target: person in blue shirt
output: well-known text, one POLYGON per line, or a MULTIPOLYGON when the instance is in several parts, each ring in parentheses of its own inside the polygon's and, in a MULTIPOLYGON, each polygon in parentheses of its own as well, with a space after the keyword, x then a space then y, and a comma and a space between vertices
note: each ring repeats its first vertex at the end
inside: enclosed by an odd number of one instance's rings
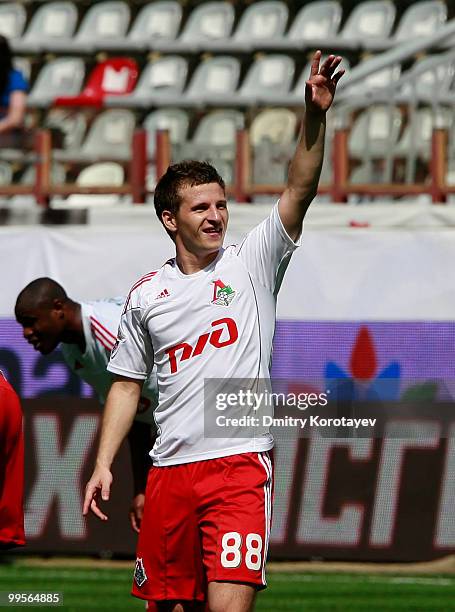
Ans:
POLYGON ((21 72, 13 68, 11 50, 7 39, 0 35, 0 136, 19 129, 23 126, 26 108, 28 85, 21 72))

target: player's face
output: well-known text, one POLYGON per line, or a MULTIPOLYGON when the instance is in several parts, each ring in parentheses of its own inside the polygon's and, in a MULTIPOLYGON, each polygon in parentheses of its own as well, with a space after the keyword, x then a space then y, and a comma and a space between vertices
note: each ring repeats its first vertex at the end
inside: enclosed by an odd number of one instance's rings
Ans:
POLYGON ((181 200, 179 209, 174 219, 176 231, 176 245, 182 244, 185 249, 194 254, 203 256, 218 251, 222 246, 228 222, 228 213, 225 193, 221 186, 215 183, 206 184, 183 188, 180 192, 181 200))
POLYGON ((45 355, 51 353, 61 341, 61 334, 63 330, 63 319, 61 310, 47 307, 18 306, 16 309, 16 318, 18 322, 23 328, 23 337, 32 345, 34 349, 45 355))

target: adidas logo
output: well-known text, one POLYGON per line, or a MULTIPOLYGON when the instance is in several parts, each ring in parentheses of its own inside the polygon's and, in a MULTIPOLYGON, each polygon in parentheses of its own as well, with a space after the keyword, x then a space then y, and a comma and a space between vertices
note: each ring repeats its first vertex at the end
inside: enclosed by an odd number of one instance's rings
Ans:
POLYGON ((169 297, 170 294, 168 290, 166 289, 164 289, 161 293, 157 295, 155 299, 166 298, 164 297, 169 297))

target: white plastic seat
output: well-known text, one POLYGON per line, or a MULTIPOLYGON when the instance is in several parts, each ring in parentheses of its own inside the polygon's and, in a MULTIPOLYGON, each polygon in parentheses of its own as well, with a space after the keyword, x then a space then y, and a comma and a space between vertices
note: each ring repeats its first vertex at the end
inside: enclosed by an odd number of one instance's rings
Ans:
POLYGON ((271 54, 266 56, 258 57, 250 68, 240 89, 229 96, 224 96, 224 101, 227 106, 248 106, 271 103, 276 97, 277 91, 284 95, 288 94, 293 80, 295 69, 295 65, 292 58, 283 54, 271 54))
POLYGON ((154 42, 153 48, 159 50, 177 52, 197 52, 206 48, 211 42, 224 39, 230 35, 234 21, 235 15, 233 5, 223 0, 208 2, 199 6, 195 7, 191 13, 182 33, 176 40, 169 40, 161 39, 154 42))
POLYGON ((240 64, 238 59, 230 56, 216 56, 200 63, 195 72, 189 84, 184 96, 176 100, 175 103, 185 106, 199 106, 201 107, 209 105, 222 106, 226 105, 226 97, 230 97, 237 89, 240 76, 240 64))
POLYGON ((253 179, 255 183, 279 183, 285 180, 289 161, 295 146, 295 141, 297 121, 296 115, 287 108, 277 108, 264 110, 255 117, 250 128, 250 140, 253 150, 253 179))
MULTIPOLYGON (((369 39, 367 48, 372 50, 376 49, 381 50, 389 48, 397 44, 434 34, 438 29, 444 25, 447 20, 447 5, 441 0, 424 0, 410 5, 402 16, 394 35, 388 39, 380 40, 369 39)), ((448 45, 453 44, 453 40, 447 43, 448 45)))
POLYGON ((237 130, 244 128, 244 118, 242 113, 232 110, 218 110, 205 115, 200 121, 191 140, 175 148, 176 161, 191 158, 203 159, 215 166, 227 184, 232 184, 234 176, 234 163, 236 152, 235 144, 237 130))
POLYGON ((103 112, 96 117, 87 134, 80 148, 60 152, 58 158, 62 160, 69 160, 89 162, 95 162, 103 160, 122 161, 128 161, 131 157, 131 150, 132 138, 135 126, 135 117, 130 111, 121 109, 111 109, 103 112))
POLYGON ((9 2, 0 4, 0 34, 7 38, 12 48, 14 49, 16 43, 23 33, 26 21, 26 12, 24 6, 18 3, 9 2))
POLYGON ((160 57, 160 58, 147 64, 142 73, 136 87, 132 93, 121 97, 115 96, 106 96, 103 103, 107 106, 120 106, 126 108, 148 108, 159 105, 168 104, 172 101, 177 102, 182 101, 182 92, 185 86, 188 69, 187 61, 183 57, 172 55, 160 57))
POLYGON ((52 104, 53 100, 59 96, 68 95, 75 95, 79 94, 83 83, 85 72, 84 61, 80 58, 75 58, 65 57, 52 60, 43 66, 34 84, 27 101, 28 106, 33 107, 46 107, 52 104))
MULTIPOLYGON (((117 187, 123 185, 125 178, 125 172, 122 166, 115 162, 101 162, 93 164, 82 169, 76 180, 76 185, 83 187, 117 187)), ((94 204, 98 205, 100 204, 111 205, 119 202, 121 197, 117 194, 71 194, 65 202, 69 205, 75 205, 80 206, 94 204)))
POLYGON ((125 38, 109 42, 109 49, 114 51, 133 50, 137 51, 142 50, 151 49, 161 41, 173 41, 177 36, 180 26, 182 18, 182 8, 180 3, 175 0, 159 0, 145 5, 138 14, 130 31, 125 38))
POLYGON ((104 50, 109 49, 110 44, 114 45, 119 39, 124 40, 130 19, 130 10, 128 5, 124 2, 120 0, 107 0, 93 5, 86 14, 81 24, 77 33, 73 38, 62 40, 56 40, 52 42, 52 49, 61 52, 76 52, 82 54, 93 54, 97 49, 104 50))
POLYGON ((180 145, 186 140, 189 126, 189 119, 187 113, 181 109, 165 108, 153 112, 148 115, 144 121, 143 126, 147 133, 147 154, 149 160, 154 160, 156 151, 156 132, 159 130, 169 130, 170 143, 172 147, 180 145))
POLYGON ((72 2, 66 1, 58 1, 45 4, 40 7, 33 16, 31 21, 24 35, 15 45, 15 50, 24 53, 38 53, 44 50, 51 50, 53 41, 65 40, 70 39, 73 35, 76 27, 78 15, 76 7, 72 2))
POLYGON ((396 9, 394 4, 389 0, 366 0, 358 5, 353 9, 340 34, 332 43, 339 49, 357 49, 361 47, 368 49, 373 48, 376 40, 381 43, 388 40, 393 27, 396 15, 396 9))
POLYGON ((221 38, 217 41, 207 41, 203 47, 208 50, 227 52, 250 52, 256 48, 260 48, 263 44, 283 36, 287 23, 289 15, 287 5, 278 0, 263 0, 261 1, 252 3, 244 12, 233 36, 221 38))
POLYGON ((289 30, 288 34, 262 41, 255 41, 255 47, 271 50, 301 50, 305 48, 318 48, 330 46, 330 40, 335 37, 339 29, 342 15, 342 10, 341 6, 337 0, 316 0, 303 6, 295 18, 289 30))
POLYGON ((383 105, 377 104, 365 109, 356 120, 351 130, 348 147, 349 149, 350 157, 357 159, 370 158, 383 158, 388 154, 395 145, 398 139, 402 123, 402 117, 398 108, 387 105, 383 105))

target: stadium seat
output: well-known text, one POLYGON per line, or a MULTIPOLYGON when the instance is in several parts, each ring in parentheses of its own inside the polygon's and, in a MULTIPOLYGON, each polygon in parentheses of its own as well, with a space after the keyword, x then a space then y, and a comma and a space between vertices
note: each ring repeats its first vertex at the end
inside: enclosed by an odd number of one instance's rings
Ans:
POLYGON ((27 103, 29 107, 45 107, 49 106, 53 103, 54 99, 65 94, 75 96, 80 92, 83 82, 85 74, 85 68, 83 60, 79 58, 62 57, 57 59, 52 60, 43 66, 34 84, 28 97, 27 103))
POLYGON ((80 95, 70 96, 62 96, 55 99, 54 104, 58 106, 90 106, 101 107, 104 103, 105 96, 123 96, 131 93, 136 83, 138 76, 138 70, 136 62, 132 59, 128 58, 112 58, 97 64, 89 76, 87 83, 80 95))
MULTIPOLYGON (((123 185, 125 178, 125 172, 123 168, 119 163, 113 162, 99 162, 83 168, 77 177, 76 184, 82 187, 117 187, 123 185)), ((105 204, 115 204, 120 200, 120 196, 116 194, 79 194, 75 193, 68 196, 66 203, 70 205, 105 204)))
POLYGON ((394 4, 389 0, 367 0, 357 5, 352 11, 347 20, 339 36, 332 38, 329 42, 332 48, 340 50, 357 50, 361 48, 369 49, 374 47, 374 41, 378 40, 381 41, 388 41, 396 16, 396 9, 394 4))
POLYGON ((170 141, 172 146, 181 144, 186 140, 189 126, 189 119, 187 113, 181 109, 164 108, 153 112, 148 115, 144 121, 143 126, 147 133, 147 154, 149 160, 154 160, 156 151, 156 132, 159 130, 169 130, 170 141))
POLYGON ((217 41, 207 41, 203 46, 207 50, 226 52, 249 52, 259 47, 265 42, 271 41, 282 37, 286 27, 288 19, 288 9, 285 3, 278 0, 265 0, 252 3, 245 11, 234 34, 230 39, 226 37, 217 41))
POLYGON ((174 148, 176 161, 190 158, 203 159, 212 163, 223 177, 227 184, 232 184, 234 176, 234 161, 236 153, 235 147, 237 130, 244 128, 244 118, 242 113, 232 110, 218 110, 205 115, 200 121, 191 140, 174 148))
POLYGON ((192 11, 181 35, 175 40, 167 40, 162 38, 154 41, 153 48, 161 51, 184 52, 197 52, 206 48, 206 43, 220 39, 222 40, 230 36, 235 17, 233 5, 224 1, 206 2, 196 7, 192 11))
POLYGON ((234 94, 224 96, 226 106, 249 106, 270 103, 275 99, 277 91, 285 95, 289 92, 294 75, 295 67, 294 62, 289 56, 280 54, 272 54, 264 56, 259 56, 250 68, 238 92, 234 94))
POLYGON ((11 184, 12 182, 13 176, 12 167, 9 163, 4 161, 0 161, 0 186, 6 186, 11 184))
POLYGON ((401 18, 394 36, 388 39, 381 40, 371 39, 368 42, 368 48, 372 50, 380 50, 387 49, 399 43, 403 43, 410 40, 434 34, 447 20, 447 5, 441 0, 424 0, 410 5, 401 18))
POLYGON ((253 121, 250 128, 250 141, 253 152, 253 183, 281 183, 285 181, 288 163, 294 149, 297 123, 296 115, 288 109, 282 108, 264 110, 258 114, 253 121))
MULTIPOLYGON (((435 125, 435 119, 433 110, 428 107, 423 107, 410 112, 409 119, 400 139, 397 143, 394 152, 395 157, 412 158, 417 158, 427 161, 431 158, 431 147, 433 128, 435 125)), ((449 109, 444 109, 438 108, 438 125, 443 125, 447 128, 451 128, 453 121, 452 114, 449 109)))
POLYGON ((180 3, 174 0, 160 0, 145 5, 138 14, 130 31, 124 39, 119 38, 114 41, 109 41, 109 50, 116 51, 126 50, 137 51, 142 51, 148 49, 152 49, 154 45, 162 41, 173 41, 177 36, 182 18, 182 8, 180 3))
POLYGON ((55 149, 55 143, 53 143, 54 149, 53 154, 58 157, 63 156, 71 157, 72 152, 77 152, 82 144, 87 128, 87 120, 86 115, 82 112, 74 112, 74 110, 69 108, 52 108, 47 114, 44 120, 44 127, 59 135, 59 145, 61 150, 55 149))
POLYGON ((236 58, 228 56, 216 56, 200 63, 196 70, 186 91, 184 96, 176 100, 175 103, 185 106, 203 107, 209 105, 221 106, 225 105, 226 96, 231 96, 236 90, 238 86, 240 75, 240 63, 236 58))
POLYGON ((405 75, 410 77, 403 86, 397 96, 397 100, 412 103, 417 102, 432 103, 434 100, 434 92, 437 91, 439 100, 450 94, 450 88, 454 81, 455 73, 455 58, 451 61, 441 61, 441 55, 435 55, 419 59, 405 75))
POLYGON ((96 4, 91 7, 86 14, 82 22, 76 35, 72 38, 61 40, 55 40, 52 45, 54 51, 65 52, 73 52, 83 54, 91 54, 98 50, 105 50, 109 49, 109 43, 114 45, 120 40, 124 40, 129 23, 130 17, 130 10, 128 5, 124 2, 120 0, 108 0, 96 4))
POLYGON ((13 50, 15 49, 15 45, 22 35, 26 21, 26 12, 24 6, 18 3, 8 3, 0 4, 0 34, 4 36, 8 39, 13 50))
POLYGON ((261 41, 255 41, 255 48, 265 48, 269 50, 300 50, 306 48, 323 48, 329 45, 332 37, 335 37, 339 29, 342 15, 342 9, 340 4, 335 0, 316 0, 303 6, 295 18, 287 35, 261 41))
POLYGON ((54 155, 56 159, 68 161, 95 162, 103 160, 122 161, 128 161, 131 157, 131 148, 132 138, 135 126, 135 117, 130 111, 121 109, 109 109, 98 115, 91 126, 85 139, 80 148, 63 151, 56 151, 54 155))
POLYGON ((354 159, 363 159, 367 158, 376 159, 385 157, 388 152, 393 148, 398 140, 402 123, 402 117, 398 108, 388 105, 373 105, 364 110, 355 121, 350 133, 348 146, 350 157, 354 159))
MULTIPOLYGON (((65 166, 57 162, 53 162, 51 166, 50 179, 52 184, 64 184, 66 180, 66 171, 65 166)), ((33 185, 35 182, 36 169, 34 164, 29 164, 23 173, 19 182, 23 185, 33 185)))
POLYGON ((42 5, 35 13, 23 37, 15 43, 14 50, 23 53, 37 53, 52 50, 53 46, 53 41, 67 40, 73 36, 76 26, 78 17, 77 10, 74 4, 68 1, 57 1, 42 5))
POLYGON ((145 66, 135 90, 130 94, 121 96, 106 96, 104 102, 107 107, 120 106, 127 108, 150 108, 154 106, 166 104, 171 100, 178 102, 182 100, 182 92, 185 86, 188 69, 187 61, 183 57, 172 55, 159 57, 156 61, 151 61, 145 66))

